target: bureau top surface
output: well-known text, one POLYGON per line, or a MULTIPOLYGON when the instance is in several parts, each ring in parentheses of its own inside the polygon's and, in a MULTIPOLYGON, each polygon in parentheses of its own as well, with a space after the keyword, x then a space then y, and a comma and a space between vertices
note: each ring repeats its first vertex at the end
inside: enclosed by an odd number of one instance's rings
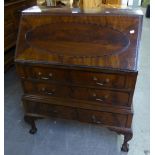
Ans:
POLYGON ((92 12, 86 13, 78 8, 51 8, 41 7, 36 6, 30 8, 23 11, 20 26, 18 37, 15 60, 18 62, 27 62, 51 64, 68 65, 93 67, 110 68, 118 70, 126 70, 137 71, 137 59, 139 47, 139 43, 141 34, 142 22, 142 14, 140 10, 127 9, 105 8, 97 12, 92 12))
POLYGON ((52 13, 59 14, 90 14, 97 15, 101 14, 102 15, 106 14, 107 16, 107 14, 124 15, 125 15, 142 16, 143 14, 142 10, 138 9, 137 8, 116 6, 114 4, 114 7, 103 6, 103 7, 97 10, 89 9, 91 10, 85 10, 79 7, 78 8, 70 7, 72 8, 68 7, 63 7, 65 8, 57 7, 52 7, 38 6, 34 6, 29 8, 22 11, 23 15, 24 13, 28 14, 27 13, 31 14, 34 13, 34 14, 41 13, 42 15, 45 14, 54 14, 52 13))

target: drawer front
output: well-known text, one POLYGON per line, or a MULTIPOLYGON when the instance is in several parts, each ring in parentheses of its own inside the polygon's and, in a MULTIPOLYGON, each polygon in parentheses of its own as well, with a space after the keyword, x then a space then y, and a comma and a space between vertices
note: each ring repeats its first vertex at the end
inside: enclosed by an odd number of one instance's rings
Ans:
POLYGON ((28 81, 24 81, 23 84, 25 93, 32 94, 44 95, 49 96, 57 97, 61 97, 65 98, 69 96, 69 88, 65 86, 56 85, 54 84, 44 83, 38 82, 40 83, 34 82, 35 83, 28 81))
POLYGON ((118 88, 124 88, 125 86, 125 76, 121 75, 108 74, 102 73, 85 72, 79 71, 72 71, 71 74, 72 82, 84 85, 97 86, 105 87, 118 88))
POLYGON ((27 70, 27 77, 30 77, 34 79, 40 79, 38 80, 49 81, 47 80, 59 82, 60 81, 65 82, 66 80, 66 74, 64 70, 62 69, 45 68, 43 67, 32 67, 32 68, 27 70))
POLYGON ((129 94, 127 93, 115 91, 104 90, 100 89, 96 89, 80 88, 77 87, 72 90, 72 97, 80 100, 87 100, 99 103, 100 104, 117 105, 123 106, 127 106, 129 99, 129 94))
POLYGON ((79 112, 78 113, 79 119, 80 121, 85 122, 99 124, 103 124, 109 126, 125 127, 126 126, 127 116, 127 115, 113 113, 107 112, 102 112, 96 111, 86 110, 81 109, 77 111, 79 112))
POLYGON ((29 113, 38 114, 42 115, 55 117, 69 119, 77 119, 77 113, 76 109, 69 107, 64 106, 60 106, 49 104, 40 103, 27 101, 25 101, 23 102, 26 112, 29 113))
POLYGON ((4 47, 8 48, 6 47, 8 46, 15 45, 17 36, 17 34, 15 32, 11 34, 4 38, 4 47))
POLYGON ((85 87, 92 86, 90 87, 100 88, 98 89, 102 88, 118 89, 134 90, 135 85, 136 81, 137 73, 131 74, 127 73, 129 74, 109 73, 100 73, 84 71, 79 71, 71 69, 54 68, 43 66, 29 66, 17 64, 16 67, 18 71, 18 74, 23 78, 25 78, 30 79, 28 78, 40 80, 53 82, 70 84, 75 85, 79 85, 85 87))
POLYGON ((11 22, 13 22, 13 16, 11 11, 7 9, 6 8, 4 15, 4 23, 5 25, 11 22))
POLYGON ((12 22, 8 23, 6 26, 5 24, 4 33, 5 37, 6 37, 15 32, 14 25, 14 24, 15 23, 12 22))

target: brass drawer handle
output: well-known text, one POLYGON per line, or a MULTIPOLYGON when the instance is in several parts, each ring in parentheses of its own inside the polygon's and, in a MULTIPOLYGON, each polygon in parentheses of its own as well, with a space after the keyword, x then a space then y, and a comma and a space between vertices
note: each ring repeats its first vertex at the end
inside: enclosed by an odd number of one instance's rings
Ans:
POLYGON ((103 102, 105 98, 106 100, 109 96, 108 95, 102 96, 102 100, 101 98, 96 98, 97 97, 96 93, 93 93, 93 98, 94 96, 96 101, 98 101, 103 102))
MULTIPOLYGON (((50 72, 48 76, 50 77, 39 77, 43 80, 50 80, 48 79, 52 78, 53 74, 51 73, 50 72)), ((40 76, 43 74, 40 72, 37 74, 40 76)))
POLYGON ((96 102, 97 101, 103 102, 103 100, 99 98, 96 98, 96 102))
POLYGON ((95 115, 92 115, 92 119, 93 123, 102 124, 102 122, 98 120, 97 120, 95 115))
POLYGON ((110 81, 109 77, 108 79, 107 77, 104 81, 103 79, 103 82, 98 82, 97 83, 98 79, 97 77, 93 77, 93 80, 96 81, 96 84, 102 86, 105 84, 109 83, 110 81))
POLYGON ((49 73, 49 77, 52 77, 54 75, 51 73, 49 73))
POLYGON ((42 92, 45 94, 49 95, 53 95, 55 93, 55 89, 54 89, 50 92, 45 90, 47 89, 43 88, 42 87, 42 92))
POLYGON ((103 86, 105 84, 97 82, 95 83, 98 85, 103 86))
POLYGON ((54 92, 45 92, 45 94, 50 95, 54 95, 54 92))
POLYGON ((104 82, 109 83, 110 81, 110 79, 108 78, 104 80, 106 81, 104 82))
POLYGON ((42 75, 41 71, 40 73, 39 71, 38 75, 42 75))
POLYGON ((56 110, 51 109, 47 109, 48 112, 53 113, 58 113, 58 111, 56 110))
POLYGON ((58 113, 58 111, 56 110, 53 111, 54 113, 58 113))
POLYGON ((42 80, 48 80, 50 78, 46 77, 41 77, 42 80))
POLYGON ((95 81, 99 80, 95 77, 93 77, 93 80, 95 81))
POLYGON ((101 97, 104 99, 98 98, 96 98, 96 101, 104 102, 103 101, 109 97, 107 96, 103 96, 105 97, 101 97))
POLYGON ((58 113, 58 111, 56 110, 52 110, 54 109, 50 110, 52 109, 49 110, 54 113, 58 113))
POLYGON ((46 92, 47 95, 53 95, 55 93, 51 92, 46 92))

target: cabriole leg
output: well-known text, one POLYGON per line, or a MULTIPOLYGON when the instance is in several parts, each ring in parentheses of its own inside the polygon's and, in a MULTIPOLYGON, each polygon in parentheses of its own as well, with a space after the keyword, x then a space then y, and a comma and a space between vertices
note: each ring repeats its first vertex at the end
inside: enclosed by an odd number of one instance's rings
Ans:
POLYGON ((31 128, 29 132, 31 134, 35 134, 37 131, 36 124, 35 126, 35 121, 37 118, 30 116, 25 115, 24 118, 25 122, 29 124, 30 126, 31 124, 31 128))
POLYGON ((130 133, 124 133, 124 142, 123 142, 121 150, 125 152, 128 152, 129 150, 129 146, 128 141, 132 139, 133 133, 132 132, 130 133))
POLYGON ((116 134, 120 134, 124 135, 124 141, 121 148, 121 151, 128 152, 129 150, 129 146, 128 141, 132 139, 133 135, 132 129, 124 129, 112 127, 109 127, 110 130, 116 132, 118 133, 116 134))

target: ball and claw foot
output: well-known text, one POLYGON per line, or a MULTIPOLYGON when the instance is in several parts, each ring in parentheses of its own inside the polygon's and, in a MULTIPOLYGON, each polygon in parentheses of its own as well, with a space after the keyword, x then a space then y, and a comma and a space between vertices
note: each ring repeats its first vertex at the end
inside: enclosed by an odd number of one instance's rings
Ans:
POLYGON ((26 121, 31 127, 30 131, 29 132, 30 134, 34 134, 38 131, 37 130, 35 123, 36 118, 34 117, 28 116, 24 116, 25 123, 26 121))
POLYGON ((129 144, 128 143, 124 143, 122 146, 121 151, 128 152, 129 150, 129 144))
POLYGON ((124 142, 121 149, 122 151, 127 152, 129 151, 129 146, 128 141, 131 140, 131 139, 133 135, 133 133, 131 132, 127 133, 125 133, 124 136, 124 142))
POLYGON ((30 129, 29 133, 31 134, 35 134, 37 132, 37 128, 33 128, 31 129, 30 129))
POLYGON ((118 133, 119 134, 125 135, 124 136, 124 141, 121 148, 121 151, 126 152, 130 151, 129 150, 129 146, 128 141, 132 139, 133 135, 132 129, 131 129, 127 131, 120 129, 112 128, 108 128, 112 131, 114 131, 118 133))

